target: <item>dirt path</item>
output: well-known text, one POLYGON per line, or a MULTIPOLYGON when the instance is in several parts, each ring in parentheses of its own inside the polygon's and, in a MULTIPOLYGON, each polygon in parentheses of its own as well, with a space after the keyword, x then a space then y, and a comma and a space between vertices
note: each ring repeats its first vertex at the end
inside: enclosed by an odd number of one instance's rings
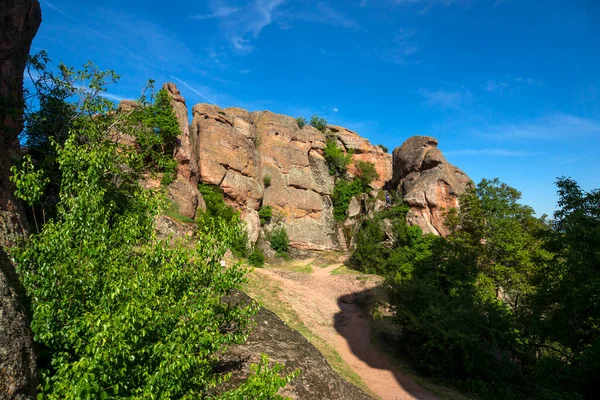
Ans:
POLYGON ((331 273, 343 264, 333 264, 324 268, 314 267, 311 274, 297 273, 274 268, 255 269, 256 272, 279 282, 282 289, 278 295, 281 300, 290 304, 304 324, 316 335, 320 336, 336 350, 345 362, 356 372, 371 391, 384 400, 425 399, 436 399, 436 397, 419 386, 411 379, 394 368, 390 361, 373 346, 370 339, 370 318, 356 302, 379 283, 378 278, 360 279, 352 275, 331 275, 331 273))

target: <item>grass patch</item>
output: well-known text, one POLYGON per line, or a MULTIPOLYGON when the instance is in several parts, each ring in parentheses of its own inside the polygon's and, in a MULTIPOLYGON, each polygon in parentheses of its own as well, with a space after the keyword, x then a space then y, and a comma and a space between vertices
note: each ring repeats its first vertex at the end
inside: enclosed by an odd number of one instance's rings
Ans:
POLYGON ((275 265, 271 266, 273 268, 280 269, 288 271, 300 273, 311 274, 313 271, 313 265, 312 263, 306 264, 296 262, 294 263, 287 263, 279 265, 275 265))
POLYGON ((351 269, 345 265, 342 265, 330 273, 333 275, 363 275, 363 273, 359 271, 351 269))
POLYGON ((327 343, 320 337, 312 333, 302 322, 292 307, 277 296, 281 289, 277 283, 263 276, 259 276, 256 272, 247 273, 248 281, 244 286, 242 290, 259 303, 273 312, 287 324, 287 325, 301 334, 313 345, 318 349, 321 354, 325 357, 332 369, 344 379, 358 387, 367 393, 371 393, 360 377, 346 364, 338 353, 327 343))
POLYGON ((178 206, 175 202, 168 198, 166 198, 166 205, 164 211, 163 209, 163 214, 172 219, 184 223, 194 223, 194 219, 188 217, 180 214, 180 211, 178 206))

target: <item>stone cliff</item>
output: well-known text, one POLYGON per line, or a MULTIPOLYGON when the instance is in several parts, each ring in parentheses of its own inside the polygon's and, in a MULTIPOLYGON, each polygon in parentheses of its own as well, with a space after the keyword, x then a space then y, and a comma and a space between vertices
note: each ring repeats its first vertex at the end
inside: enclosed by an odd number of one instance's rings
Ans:
MULTIPOLYGON (((292 247, 307 250, 338 250, 344 248, 344 239, 340 237, 340 230, 333 218, 333 206, 331 198, 335 184, 323 155, 326 139, 325 134, 310 126, 299 127, 294 118, 265 111, 251 112, 238 108, 222 108, 209 104, 197 104, 192 109, 192 123, 188 126, 188 111, 185 101, 174 84, 169 83, 163 87, 169 91, 182 131, 175 154, 179 167, 178 180, 169 187, 169 194, 178 205, 183 215, 193 218, 198 207, 203 207, 203 200, 196 188, 197 183, 217 185, 223 190, 227 202, 240 211, 252 242, 256 242, 262 232, 258 212, 262 206, 270 206, 278 221, 286 226, 292 247)), ((472 181, 459 169, 448 163, 437 146, 437 140, 431 137, 417 136, 409 138, 402 146, 395 149, 392 156, 354 132, 340 126, 328 125, 328 130, 337 137, 337 144, 345 153, 352 152, 353 161, 364 161, 373 163, 380 177, 371 184, 373 197, 382 189, 395 190, 412 207, 407 218, 408 224, 420 226, 425 233, 445 235, 444 212, 458 206, 458 197, 472 181)), ((361 211, 354 199, 348 216, 353 217, 361 211)), ((352 163, 348 168, 351 176, 357 171, 352 163)))
POLYGON ((444 224, 444 213, 451 208, 458 208, 458 198, 473 181, 462 171, 448 162, 437 147, 438 142, 435 138, 426 136, 415 136, 406 140, 401 147, 396 148, 393 153, 393 176, 391 185, 410 207, 407 217, 407 222, 411 225, 418 225, 426 233, 432 233, 438 235, 447 235, 448 231, 444 224))
POLYGON ((23 73, 32 40, 41 22, 41 10, 37 0, 0 0, 0 399, 26 398, 35 395, 36 381, 36 360, 33 348, 33 341, 24 305, 24 294, 7 251, 9 247, 26 234, 28 228, 22 205, 13 195, 14 189, 9 180, 10 157, 18 147, 17 135, 22 131, 23 91, 23 73))
MULTIPOLYGON (((251 241, 255 242, 259 238, 260 226, 258 211, 261 206, 271 206, 274 212, 286 226, 292 247, 300 249, 321 250, 339 249, 338 229, 333 218, 333 207, 331 199, 334 183, 323 155, 325 137, 323 133, 310 126, 299 127, 294 118, 265 111, 252 113, 238 108, 222 109, 214 105, 200 104, 193 107, 193 119, 191 127, 191 141, 197 160, 200 182, 221 186, 228 202, 240 210, 247 225, 251 241)), ((330 130, 338 135, 339 146, 346 150, 354 149, 354 159, 374 162, 381 178, 372 184, 375 189, 380 189, 391 176, 391 156, 351 131, 341 127, 329 126, 330 130)))

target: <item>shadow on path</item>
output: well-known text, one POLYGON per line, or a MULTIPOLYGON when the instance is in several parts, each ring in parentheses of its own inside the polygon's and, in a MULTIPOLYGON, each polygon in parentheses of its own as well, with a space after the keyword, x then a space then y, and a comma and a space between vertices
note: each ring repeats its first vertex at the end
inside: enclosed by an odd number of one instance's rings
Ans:
POLYGON ((365 306, 373 297, 374 289, 370 289, 338 297, 338 304, 341 310, 334 317, 334 328, 346 341, 352 353, 371 368, 389 371, 406 393, 388 393, 388 396, 377 393, 385 399, 405 399, 409 398, 422 399, 436 399, 438 398, 420 386, 411 378, 401 373, 386 356, 377 350, 371 341, 371 326, 372 320, 365 306))

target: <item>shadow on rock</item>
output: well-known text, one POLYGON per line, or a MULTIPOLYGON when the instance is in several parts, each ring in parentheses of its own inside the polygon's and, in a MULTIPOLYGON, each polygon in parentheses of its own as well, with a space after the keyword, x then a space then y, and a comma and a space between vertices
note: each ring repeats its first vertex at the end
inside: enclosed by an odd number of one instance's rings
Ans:
MULTIPOLYGON (((255 325, 247 341, 240 345, 231 346, 227 352, 221 357, 219 364, 215 366, 215 370, 221 373, 232 373, 232 378, 220 390, 237 386, 250 375, 249 365, 260 362, 260 353, 266 353, 272 362, 284 363, 286 374, 299 368, 301 374, 296 378, 285 388, 281 394, 295 399, 310 400, 367 400, 373 398, 361 390, 343 379, 331 368, 322 354, 306 339, 299 333, 286 325, 277 315, 265 308, 261 308, 258 314, 254 316, 255 325)), ((235 303, 239 302, 246 303, 254 301, 242 292, 235 292, 226 300, 235 303)))

